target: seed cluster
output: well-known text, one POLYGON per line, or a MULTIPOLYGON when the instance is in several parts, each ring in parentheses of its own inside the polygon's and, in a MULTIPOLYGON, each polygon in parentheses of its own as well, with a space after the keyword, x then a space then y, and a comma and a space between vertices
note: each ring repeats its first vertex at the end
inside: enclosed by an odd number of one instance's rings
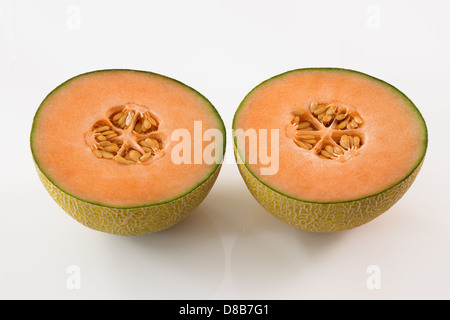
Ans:
POLYGON ((106 125, 101 125, 103 126, 98 127, 93 130, 94 136, 96 142, 95 147, 93 150, 94 155, 98 158, 112 159, 115 155, 119 151, 120 147, 119 141, 115 141, 114 138, 118 137, 118 133, 113 130, 110 126, 106 125))
POLYGON ((360 115, 355 112, 349 112, 349 110, 345 108, 338 108, 335 104, 329 103, 320 103, 313 101, 310 105, 310 111, 312 115, 324 125, 328 127, 334 124, 336 129, 342 130, 349 129, 347 130, 356 129, 364 123, 360 115))
POLYGON ((159 153, 163 148, 163 144, 159 135, 153 132, 158 130, 159 122, 148 112, 139 112, 128 107, 122 107, 120 111, 112 112, 110 116, 96 122, 91 131, 95 141, 91 148, 93 153, 97 158, 110 159, 114 160, 121 164, 128 165, 142 163, 146 162, 153 156, 159 153))
POLYGON ((112 123, 117 127, 123 129, 125 129, 129 127, 132 121, 135 114, 133 111, 126 111, 124 110, 113 115, 112 118, 112 123))
POLYGON ((328 159, 336 159, 344 155, 347 151, 360 148, 362 145, 362 141, 359 130, 364 124, 362 117, 355 111, 350 111, 349 108, 331 103, 320 103, 313 101, 306 110, 302 109, 297 109, 292 112, 292 119, 291 124, 296 130, 293 140, 296 145, 305 150, 312 150, 319 158, 328 159), (327 128, 331 132, 331 136, 326 136, 321 132, 327 128))

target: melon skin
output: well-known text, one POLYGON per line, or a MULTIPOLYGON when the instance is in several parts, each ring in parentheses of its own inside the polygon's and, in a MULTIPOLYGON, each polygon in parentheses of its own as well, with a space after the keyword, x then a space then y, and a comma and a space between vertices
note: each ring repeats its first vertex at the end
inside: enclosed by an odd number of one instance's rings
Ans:
POLYGON ((394 205, 407 191, 413 183, 423 163, 423 159, 409 176, 394 186, 378 194, 357 200, 332 203, 308 202, 289 197, 270 188, 259 180, 249 171, 240 158, 236 148, 233 149, 240 173, 247 187, 252 195, 263 208, 277 218, 287 224, 302 230, 307 231, 321 233, 329 233, 353 229, 369 222, 384 213, 394 205))
POLYGON ((207 196, 214 184, 220 172, 221 164, 216 168, 214 173, 202 183, 190 192, 178 198, 168 202, 160 204, 144 206, 133 208, 121 208, 109 207, 91 203, 77 198, 63 191, 50 181, 43 173, 35 163, 35 166, 38 175, 46 190, 60 207, 74 219, 83 225, 91 229, 115 235, 130 236, 134 236, 157 232, 170 228, 181 221, 199 205, 207 196))

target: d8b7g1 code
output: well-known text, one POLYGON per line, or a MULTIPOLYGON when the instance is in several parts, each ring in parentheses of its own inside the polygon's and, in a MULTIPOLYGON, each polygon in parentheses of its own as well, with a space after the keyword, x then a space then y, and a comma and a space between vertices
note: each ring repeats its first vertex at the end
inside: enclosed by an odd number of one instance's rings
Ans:
POLYGON ((239 315, 251 314, 260 315, 267 315, 268 313, 268 305, 252 305, 246 304, 248 305, 223 305, 223 314, 225 315, 230 314, 239 315))

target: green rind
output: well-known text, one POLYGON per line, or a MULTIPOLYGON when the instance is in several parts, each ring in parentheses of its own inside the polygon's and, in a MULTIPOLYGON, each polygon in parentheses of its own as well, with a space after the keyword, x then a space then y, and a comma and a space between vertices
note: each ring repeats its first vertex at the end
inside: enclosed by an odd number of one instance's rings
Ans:
POLYGON ((287 198, 305 203, 329 205, 339 203, 344 203, 358 201, 375 196, 380 195, 400 184, 410 177, 414 172, 418 172, 424 160, 428 144, 428 130, 424 119, 418 108, 414 104, 405 94, 390 84, 382 80, 361 72, 349 69, 326 67, 318 67, 316 68, 306 68, 291 70, 274 76, 262 82, 250 91, 244 98, 238 107, 233 118, 232 127, 233 133, 236 129, 235 124, 239 113, 249 96, 261 86, 275 79, 294 72, 313 71, 336 71, 349 72, 370 78, 371 79, 382 83, 403 97, 409 104, 413 112, 415 112, 419 120, 422 124, 423 131, 423 152, 412 167, 411 170, 404 178, 383 190, 375 194, 355 199, 351 199, 339 202, 320 202, 294 198, 274 189, 258 179, 258 177, 252 173, 245 162, 241 152, 237 145, 236 139, 233 139, 234 151, 236 157, 245 168, 248 171, 262 184, 273 191, 287 198))
POLYGON ((33 143, 33 139, 36 128, 36 124, 40 114, 45 105, 45 103, 49 98, 53 94, 70 82, 80 77, 91 74, 107 72, 133 72, 142 73, 163 78, 177 83, 187 88, 204 100, 214 114, 221 126, 221 130, 223 137, 223 147, 222 158, 212 170, 210 174, 208 175, 195 186, 177 197, 162 202, 154 203, 147 203, 137 206, 109 206, 105 204, 88 201, 77 197, 62 189, 57 187, 62 192, 74 199, 79 201, 104 208, 110 208, 111 210, 118 209, 120 210, 125 209, 136 209, 147 208, 150 206, 156 206, 170 203, 181 198, 195 190, 208 181, 215 173, 220 171, 219 168, 225 154, 226 148, 226 131, 224 123, 218 111, 208 99, 199 92, 191 87, 177 80, 154 72, 128 69, 105 69, 103 70, 96 70, 78 75, 67 80, 58 86, 47 95, 41 103, 36 112, 33 121, 30 136, 30 147, 34 163, 38 170, 39 176, 44 176, 46 180, 56 187, 56 183, 46 174, 35 155, 33 143))
POLYGON ((374 219, 389 209, 403 196, 413 183, 422 165, 423 160, 419 165, 408 177, 389 189, 375 195, 352 201, 329 203, 317 203, 299 200, 285 195, 269 187, 256 178, 241 161, 235 148, 235 154, 239 170, 249 190, 256 200, 261 204, 263 208, 282 221, 301 230, 326 233, 347 230, 360 226, 374 219))
POLYGON ((39 177, 45 188, 59 206, 78 222, 91 229, 117 235, 130 236, 139 235, 161 231, 170 227, 178 223, 197 207, 206 197, 214 184, 220 172, 221 165, 218 166, 211 176, 190 192, 174 200, 162 204, 123 209, 104 206, 99 205, 78 199, 63 191, 50 181, 37 165, 35 165, 39 177))

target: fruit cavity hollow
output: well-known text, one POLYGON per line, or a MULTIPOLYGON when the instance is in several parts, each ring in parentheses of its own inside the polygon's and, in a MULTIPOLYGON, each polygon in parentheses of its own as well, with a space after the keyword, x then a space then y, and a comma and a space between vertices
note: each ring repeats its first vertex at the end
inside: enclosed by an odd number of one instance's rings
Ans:
POLYGON ((111 108, 107 113, 103 119, 100 119, 94 123, 88 135, 94 138, 89 140, 89 145, 94 156, 100 159, 106 159, 111 160, 123 165, 132 165, 148 163, 156 155, 161 153, 163 149, 163 140, 161 135, 158 130, 160 123, 154 115, 144 107, 133 104, 127 104, 122 106, 111 108))
MULTIPOLYGON (((363 144, 363 136, 361 129, 365 123, 361 115, 357 112, 355 108, 338 103, 331 103, 312 101, 309 105, 303 108, 294 109, 291 113, 291 124, 295 130, 295 134, 292 139, 295 144, 304 151, 311 152, 321 159, 332 160, 341 159, 348 156, 349 151, 361 148, 363 144)), ((351 153, 354 156, 358 153, 351 153)))

